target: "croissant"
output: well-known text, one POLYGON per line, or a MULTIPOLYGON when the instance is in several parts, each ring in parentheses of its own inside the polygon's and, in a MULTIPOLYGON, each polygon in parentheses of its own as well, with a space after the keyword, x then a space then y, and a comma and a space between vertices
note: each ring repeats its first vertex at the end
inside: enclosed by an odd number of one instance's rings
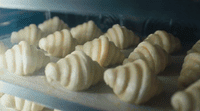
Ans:
POLYGON ((170 54, 176 51, 180 50, 181 46, 180 40, 172 35, 172 34, 165 32, 167 31, 162 30, 158 30, 153 34, 151 34, 144 40, 148 41, 153 44, 156 44, 162 47, 166 52, 170 54))
POLYGON ((185 57, 184 62, 182 66, 182 71, 181 69, 180 75, 178 79, 178 84, 179 88, 183 88, 188 86, 193 83, 199 79, 200 79, 200 53, 191 53, 189 54, 185 57))
POLYGON ((174 109, 178 111, 200 111, 200 100, 199 102, 200 98, 200 80, 198 80, 186 89, 183 91, 179 91, 174 94, 171 99, 171 103, 174 109))
POLYGON ((73 38, 71 34, 67 29, 63 29, 62 31, 57 31, 53 34, 48 35, 46 38, 42 38, 39 42, 39 47, 44 50, 47 51, 50 55, 58 57, 64 57, 68 54, 75 50, 75 45, 76 47, 77 43, 76 39, 73 38))
POLYGON ((75 51, 73 52, 65 57, 66 58, 61 59, 56 63, 50 63, 46 66, 45 70, 45 74, 47 79, 47 81, 51 83, 52 81, 61 82, 59 83, 67 89, 74 91, 78 91, 83 90, 88 88, 92 85, 96 84, 98 82, 103 79, 103 74, 104 70, 97 62, 93 61, 92 60, 92 59, 83 52, 81 51, 75 51))
POLYGON ((47 20, 37 26, 39 27, 37 28, 41 29, 44 34, 45 37, 50 34, 54 33, 56 31, 61 31, 63 29, 69 29, 68 25, 63 22, 63 21, 59 19, 60 18, 56 16, 51 19, 47 20))
POLYGON ((118 48, 123 49, 128 48, 130 46, 137 45, 139 42, 140 41, 138 36, 130 30, 129 31, 126 27, 122 26, 121 26, 118 24, 114 25, 113 26, 113 27, 109 29, 108 30, 105 34, 108 38, 110 41, 114 42, 114 43, 118 48))
POLYGON ((199 40, 193 45, 192 49, 190 49, 187 53, 187 54, 191 53, 196 52, 200 53, 200 40, 199 40))
POLYGON ((4 45, 4 43, 0 41, 0 54, 4 54, 8 48, 4 45))
POLYGON ((80 50, 85 52, 86 54, 92 58, 92 60, 96 61, 101 65, 99 66, 106 67, 110 65, 119 64, 117 63, 122 63, 125 58, 124 54, 115 46, 113 42, 109 42, 108 38, 103 35, 101 36, 99 37, 101 38, 95 39, 92 41, 87 42, 83 45, 80 45, 76 46, 76 50, 80 50))
POLYGON ((2 105, 6 107, 11 108, 22 111, 43 111, 41 110, 45 107, 43 106, 38 104, 30 101, 26 100, 13 96, 6 94, 5 94, 1 97, 0 101, 2 105))
POLYGON ((162 90, 162 85, 161 85, 159 80, 157 79, 155 75, 153 75, 151 70, 148 65, 144 60, 140 59, 139 59, 135 61, 121 66, 119 66, 113 69, 109 69, 104 72, 104 79, 105 83, 111 87, 116 95, 123 101, 131 103, 139 104, 143 103, 147 101, 152 97, 157 94, 159 94, 162 90))
POLYGON ((85 42, 93 40, 95 38, 100 37, 98 36, 102 35, 102 31, 96 26, 96 24, 91 20, 87 22, 77 26, 71 29, 71 33, 74 38, 77 39, 79 45, 83 45, 85 42))
POLYGON ((129 56, 127 60, 126 58, 123 63, 123 64, 127 64, 126 63, 134 61, 138 59, 143 59, 148 65, 153 72, 153 73, 157 74, 165 69, 165 68, 170 62, 170 57, 160 46, 151 44, 151 43, 147 41, 144 41, 140 43, 129 56))
POLYGON ((27 42, 23 41, 22 40, 19 44, 14 46, 6 51, 4 56, 1 56, 0 61, 1 66, 0 68, 5 68, 12 73, 23 76, 28 75, 29 75, 35 71, 40 69, 42 67, 46 65, 50 60, 50 58, 44 55, 44 53, 40 50, 39 50, 35 47, 34 46, 30 46, 27 42))
POLYGON ((39 41, 42 37, 43 35, 41 30, 34 24, 30 24, 30 25, 25 27, 25 28, 20 30, 17 32, 12 32, 11 37, 11 42, 14 43, 19 43, 21 41, 25 41, 31 45, 33 45, 37 46, 39 41))

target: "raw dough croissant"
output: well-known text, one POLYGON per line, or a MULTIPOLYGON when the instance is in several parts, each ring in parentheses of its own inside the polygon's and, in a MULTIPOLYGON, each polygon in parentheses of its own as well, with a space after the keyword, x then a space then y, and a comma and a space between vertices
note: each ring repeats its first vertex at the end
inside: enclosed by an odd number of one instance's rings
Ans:
POLYGON ((38 25, 38 28, 40 28, 44 34, 45 37, 50 34, 54 33, 56 31, 61 31, 63 29, 69 29, 68 25, 66 24, 56 16, 51 19, 47 20, 42 23, 38 25))
POLYGON ((73 38, 71 34, 67 29, 63 29, 62 31, 57 31, 53 34, 48 35, 46 38, 42 38, 39 42, 39 47, 44 50, 47 51, 50 55, 58 57, 64 57, 68 54, 75 50, 75 45, 76 47, 77 43, 76 39, 73 38))
POLYGON ((197 81, 190 86, 185 90, 183 91, 179 91, 174 94, 171 99, 171 103, 174 109, 178 111, 200 111, 200 80, 197 81))
POLYGON ((5 55, 0 58, 1 62, 0 64, 2 64, 1 68, 5 68, 12 73, 23 76, 28 75, 29 75, 35 71, 40 69, 42 67, 46 65, 50 60, 50 58, 44 55, 44 53, 40 50, 39 50, 34 46, 30 46, 27 42, 23 41, 22 41, 17 45, 13 46, 12 48, 7 50, 5 53, 5 55))
POLYGON ((83 90, 88 88, 92 85, 96 84, 98 82, 103 79, 103 74, 104 70, 97 62, 93 61, 92 60, 92 59, 83 52, 81 51, 75 51, 73 52, 65 57, 66 58, 61 59, 56 63, 50 63, 46 66, 45 70, 45 74, 48 81, 49 82, 55 81, 60 82, 61 85, 70 90, 77 91, 83 90))
POLYGON ((43 35, 41 30, 34 24, 30 24, 30 25, 25 27, 25 28, 20 30, 17 32, 12 32, 11 37, 11 42, 14 43, 19 43, 21 41, 25 41, 31 45, 33 45, 37 46, 39 41, 42 37, 43 35))
POLYGON ((26 100, 13 96, 6 94, 4 94, 0 100, 2 105, 6 107, 11 108, 22 111, 43 111, 41 110, 45 107, 43 106, 38 104, 30 101, 26 100))
POLYGON ((104 72, 104 81, 112 88, 113 88, 114 93, 123 101, 132 103, 139 104, 143 103, 147 101, 152 97, 157 94, 159 94, 162 90, 162 85, 161 85, 159 80, 157 79, 155 75, 153 75, 151 70, 145 61, 141 59, 140 59, 130 63, 126 64, 122 66, 119 66, 113 69, 109 69, 104 72))
POLYGON ((101 38, 95 39, 92 41, 87 42, 83 45, 80 45, 76 46, 76 50, 81 50, 83 51, 95 61, 97 61, 100 65, 100 66, 104 67, 108 67, 106 66, 122 63, 125 58, 124 54, 121 52, 120 51, 114 44, 114 43, 109 41, 108 38, 103 35, 101 36, 99 37, 101 38))
POLYGON ((165 69, 165 68, 170 62, 169 63, 170 59, 169 56, 160 46, 151 44, 151 43, 147 41, 144 41, 140 43, 129 56, 127 60, 126 58, 123 63, 125 64, 126 63, 134 61, 138 59, 142 59, 145 60, 148 65, 153 72, 153 73, 157 74, 165 69))
POLYGON ((200 79, 200 53, 191 53, 189 54, 185 57, 184 62, 182 66, 182 69, 180 75, 178 79, 178 84, 179 88, 183 88, 188 86, 193 83, 199 79, 200 79))
POLYGON ((74 38, 77 39, 79 45, 83 45, 85 42, 93 40, 95 38, 100 37, 98 36, 102 35, 102 31, 96 26, 96 24, 91 20, 87 22, 77 26, 71 29, 71 33, 74 38))
POLYGON ((172 34, 165 32, 167 31, 162 30, 158 30, 153 34, 151 34, 144 40, 148 41, 153 44, 156 44, 162 47, 166 52, 170 54, 176 51, 180 50, 181 46, 180 40, 172 35, 172 34))
POLYGON ((126 27, 122 26, 121 26, 118 24, 114 25, 113 26, 113 27, 109 29, 108 30, 105 34, 108 38, 110 41, 114 42, 115 45, 121 49, 124 49, 129 47, 130 46, 137 45, 139 42, 140 41, 138 36, 130 30, 129 31, 126 27))
POLYGON ((193 45, 192 49, 190 49, 187 53, 187 54, 191 53, 196 52, 200 53, 200 40, 199 40, 193 45))

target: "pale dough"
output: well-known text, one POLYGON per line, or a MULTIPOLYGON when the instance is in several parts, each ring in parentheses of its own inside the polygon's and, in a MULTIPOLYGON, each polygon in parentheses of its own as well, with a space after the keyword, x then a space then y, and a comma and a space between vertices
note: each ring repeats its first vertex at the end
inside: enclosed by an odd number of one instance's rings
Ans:
POLYGON ((195 52, 200 53, 200 40, 199 40, 193 45, 192 50, 191 48, 188 52, 187 50, 187 54, 195 52))
POLYGON ((94 38, 98 38, 99 36, 103 34, 102 32, 92 20, 91 20, 87 22, 86 22, 71 29, 71 33, 74 38, 77 39, 79 45, 83 45, 85 42, 93 40, 94 38))
POLYGON ((0 68, 4 68, 8 69, 8 71, 17 75, 19 75, 23 76, 32 74, 34 71, 38 70, 47 64, 50 60, 50 58, 44 55, 44 53, 40 50, 39 50, 34 46, 30 45, 26 42, 25 41, 21 41, 18 45, 14 45, 12 48, 7 50, 3 56, 0 56, 0 61, 1 63, 0 68))
POLYGON ((45 37, 50 34, 54 33, 56 31, 61 31, 63 29, 69 29, 68 25, 63 22, 63 21, 59 19, 60 18, 56 16, 52 18, 48 20, 47 20, 37 26, 39 27, 37 28, 41 29, 44 34, 43 36, 45 37))
POLYGON ((157 30, 154 34, 150 34, 145 40, 151 42, 152 44, 156 44, 162 47, 166 52, 170 54, 175 52, 181 49, 182 45, 181 47, 181 43, 179 39, 175 37, 171 34, 166 32, 167 31, 161 30, 157 30))
POLYGON ((197 81, 191 85, 186 89, 183 91, 179 91, 174 94, 171 99, 171 103, 174 109, 178 111, 200 111, 200 80, 197 81))
POLYGON ((115 68, 109 69, 104 72, 104 80, 108 86, 109 85, 112 88, 115 94, 123 101, 136 104, 139 104, 147 102, 148 100, 157 94, 159 94, 162 90, 162 85, 155 75, 152 72, 148 65, 144 60, 140 59, 139 59, 135 61, 115 68))
POLYGON ((25 27, 25 28, 20 30, 17 32, 12 32, 11 37, 11 42, 14 43, 19 43, 21 41, 25 41, 31 45, 33 45, 37 46, 39 41, 42 37, 43 35, 41 30, 34 24, 30 24, 30 25, 25 27))
POLYGON ((63 31, 57 31, 54 33, 49 35, 45 38, 42 38, 39 42, 39 47, 44 50, 48 52, 51 55, 57 57, 64 57, 68 54, 75 50, 75 45, 76 47, 77 43, 76 39, 73 38, 69 30, 65 29, 61 30, 63 31))
POLYGON ((96 61, 103 67, 105 67, 116 64, 121 64, 125 58, 124 54, 120 51, 120 49, 115 46, 114 43, 109 41, 108 38, 103 35, 101 36, 99 36, 101 37, 97 39, 97 38, 92 41, 87 42, 83 45, 80 45, 76 46, 76 50, 80 50, 83 51, 95 61, 96 61))
POLYGON ((51 82, 49 83, 56 81, 66 88, 66 89, 74 91, 78 91, 83 90, 88 88, 92 85, 96 84, 98 82, 103 79, 103 75, 104 69, 95 61, 94 61, 82 51, 75 51, 73 52, 65 57, 65 58, 60 59, 57 63, 50 63, 46 66, 45 70, 45 74, 48 82, 51 82))
POLYGON ((0 41, 0 54, 4 54, 8 48, 8 47, 5 46, 3 42, 0 41))
POLYGON ((105 34, 105 36, 107 36, 110 41, 114 42, 114 43, 118 48, 123 49, 127 48, 131 46, 137 45, 139 42, 140 41, 138 36, 130 30, 129 31, 126 27, 122 26, 118 25, 120 24, 116 24, 114 25, 113 26, 113 27, 109 29, 108 30, 105 34))

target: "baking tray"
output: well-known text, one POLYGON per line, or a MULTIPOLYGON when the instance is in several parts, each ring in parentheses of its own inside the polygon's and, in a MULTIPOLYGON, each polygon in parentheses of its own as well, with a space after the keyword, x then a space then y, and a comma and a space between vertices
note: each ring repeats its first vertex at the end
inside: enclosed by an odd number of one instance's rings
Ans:
MULTIPOLYGON (((172 55, 172 64, 165 69, 165 71, 161 72, 158 77, 164 84, 164 91, 159 95, 155 96, 145 103, 139 106, 133 104, 129 104, 119 100, 115 95, 110 87, 106 85, 103 81, 94 86, 93 86, 88 89, 84 91, 79 92, 75 92, 64 90, 62 86, 54 83, 52 84, 48 83, 45 77, 44 72, 44 68, 40 70, 35 72, 36 75, 23 77, 15 75, 10 73, 4 69, 0 70, 0 92, 2 92, 22 98, 42 104, 51 109, 72 110, 108 110, 117 111, 115 110, 122 111, 133 110, 152 111, 156 110, 163 111, 167 111, 174 110, 170 104, 170 100, 173 93, 177 91, 177 79, 179 75, 185 54, 180 53, 177 55, 172 55)), ((14 45, 10 43, 10 35, 5 35, 3 40, 0 40, 3 42, 10 48, 14 45)), ((135 49, 131 48, 127 50, 121 50, 127 56, 135 49)), ((51 57, 51 61, 55 62, 59 59, 51 57)))

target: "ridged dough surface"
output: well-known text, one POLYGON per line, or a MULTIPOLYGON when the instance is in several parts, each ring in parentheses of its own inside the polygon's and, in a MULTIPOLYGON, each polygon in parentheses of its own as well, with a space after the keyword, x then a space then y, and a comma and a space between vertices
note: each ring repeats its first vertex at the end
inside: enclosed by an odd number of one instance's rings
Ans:
POLYGON ((0 55, 5 53, 8 48, 4 45, 4 43, 0 41, 0 55))
POLYGON ((187 50, 187 54, 195 52, 200 53, 200 40, 198 40, 188 52, 187 50))
POLYGON ((75 45, 76 47, 77 43, 76 39, 73 38, 69 30, 65 29, 61 30, 63 31, 57 31, 54 33, 49 35, 45 38, 42 38, 39 42, 39 47, 44 50, 48 52, 51 55, 57 57, 64 57, 68 54, 75 50, 75 45))
POLYGON ((79 45, 83 45, 85 42, 93 40, 94 38, 98 38, 99 36, 103 34, 102 32, 92 20, 91 20, 87 22, 86 22, 71 29, 71 33, 74 38, 77 39, 79 45))
POLYGON ((37 46, 40 39, 42 38, 43 34, 41 30, 34 24, 29 24, 31 25, 27 26, 23 29, 22 29, 17 32, 12 32, 11 37, 11 42, 14 43, 19 43, 21 41, 25 41, 31 45, 33 45, 37 46))
POLYGON ((60 31, 64 29, 69 29, 68 25, 63 22, 63 21, 59 19, 60 18, 56 16, 52 18, 48 20, 47 20, 37 26, 39 27, 37 28, 41 29, 44 34, 43 36, 45 37, 50 34, 54 33, 56 31, 60 31))
POLYGON ((96 84, 97 83, 101 80, 103 79, 103 75, 104 69, 95 61, 94 61, 82 51, 75 51, 73 52, 65 57, 65 58, 60 59, 57 63, 50 63, 46 66, 45 70, 45 74, 48 81, 48 82, 52 83, 51 82, 55 81, 59 83, 67 89, 70 90, 74 91, 78 91, 82 90, 87 89, 92 85, 96 84))
POLYGON ((185 57, 184 62, 182 66, 182 67, 179 78, 178 79, 178 84, 179 88, 184 88, 188 86, 193 83, 199 79, 200 79, 200 53, 191 53, 189 54, 185 57))
POLYGON ((123 64, 125 64, 129 62, 132 62, 138 59, 142 59, 147 63, 149 68, 151 69, 154 74, 157 74, 165 69, 165 68, 170 62, 170 57, 160 46, 152 44, 151 43, 147 41, 144 41, 140 43, 129 56, 128 58, 124 60, 123 64))
POLYGON ((181 47, 181 43, 179 39, 175 37, 171 34, 166 32, 167 31, 162 30, 158 30, 153 34, 151 34, 144 40, 148 41, 153 44, 156 44, 162 47, 166 52, 170 54, 175 52, 181 49, 182 45, 181 47))
POLYGON ((44 53, 40 50, 39 50, 34 46, 29 45, 27 42, 23 41, 21 41, 18 45, 14 45, 11 49, 9 49, 6 51, 4 56, 1 56, 0 61, 1 63, 0 68, 4 68, 8 69, 9 72, 19 75, 23 76, 32 74, 34 71, 38 70, 47 64, 50 60, 50 58, 44 55, 44 53))
POLYGON ((98 38, 99 39, 95 39, 92 41, 87 42, 83 45, 80 45, 76 46, 76 50, 80 50, 85 52, 86 54, 92 58, 92 60, 96 61, 103 67, 105 67, 116 64, 121 64, 125 58, 124 54, 120 51, 120 49, 115 46, 114 43, 109 41, 108 38, 103 35, 98 38))
POLYGON ((200 80, 197 81, 191 85, 186 89, 183 91, 179 91, 174 94, 171 99, 171 103, 174 109, 178 111, 200 111, 200 80))
POLYGON ((123 101, 131 103, 139 104, 147 102, 147 101, 155 95, 160 93, 162 90, 162 85, 160 82, 152 72, 151 70, 145 61, 141 59, 140 59, 133 62, 111 69, 106 70, 104 73, 104 80, 108 86, 109 85, 112 88, 115 94, 123 101))
POLYGON ((108 30, 105 34, 105 36, 107 36, 110 41, 114 42, 114 43, 118 48, 123 49, 127 48, 131 46, 137 45, 139 42, 140 41, 138 36, 130 30, 129 31, 126 27, 122 26, 118 25, 120 24, 116 24, 114 25, 113 26, 113 27, 109 29, 108 30))
POLYGON ((13 96, 6 94, 5 94, 1 97, 0 101, 2 105, 8 108, 12 108, 20 111, 43 111, 41 110, 45 107, 43 106, 38 104, 30 101, 26 100, 13 96))

